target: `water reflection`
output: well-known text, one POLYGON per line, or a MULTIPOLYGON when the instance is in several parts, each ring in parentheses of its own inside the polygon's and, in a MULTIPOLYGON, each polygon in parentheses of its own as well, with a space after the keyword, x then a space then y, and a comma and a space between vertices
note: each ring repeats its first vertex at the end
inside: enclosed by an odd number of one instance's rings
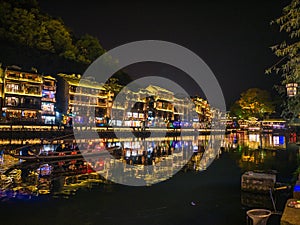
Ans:
MULTIPOLYGON (((283 168, 287 165, 283 161, 289 161, 294 163, 300 152, 285 153, 286 143, 284 136, 278 136, 254 134, 247 135, 243 134, 230 134, 225 137, 219 136, 214 136, 210 143, 207 136, 191 137, 187 137, 179 139, 173 138, 167 138, 153 139, 146 142, 144 140, 122 141, 116 140, 105 142, 106 147, 118 146, 122 146, 122 151, 116 153, 119 157, 114 158, 107 156, 93 157, 87 161, 83 159, 74 159, 57 161, 48 163, 19 161, 7 155, 2 156, 1 160, 0 200, 17 199, 30 199, 41 195, 50 197, 67 198, 75 194, 78 190, 85 189, 90 189, 96 186, 109 188, 111 178, 125 182, 131 181, 138 182, 146 182, 145 185, 151 185, 171 177, 179 170, 186 171, 205 171, 212 161, 219 157, 222 152, 230 152, 243 171, 257 169, 280 169, 283 175, 291 171, 285 172, 283 168), (212 148, 214 141, 222 141, 222 148, 216 150, 212 148)), ((56 146, 44 146, 43 150, 48 152, 54 150, 56 146)))
POLYGON ((254 133, 247 134, 241 133, 232 133, 234 134, 227 135, 224 140, 224 146, 228 148, 238 148, 247 147, 252 150, 259 149, 272 150, 285 149, 286 147, 286 137, 283 135, 274 135, 270 134, 254 133))
POLYGON ((224 141, 224 145, 226 150, 230 150, 233 157, 235 157, 237 163, 243 172, 251 170, 278 170, 278 178, 290 177, 290 174, 296 170, 297 166, 297 160, 300 156, 300 148, 295 144, 289 143, 287 138, 283 135, 259 134, 251 134, 247 135, 241 134, 230 134, 225 137, 224 141))

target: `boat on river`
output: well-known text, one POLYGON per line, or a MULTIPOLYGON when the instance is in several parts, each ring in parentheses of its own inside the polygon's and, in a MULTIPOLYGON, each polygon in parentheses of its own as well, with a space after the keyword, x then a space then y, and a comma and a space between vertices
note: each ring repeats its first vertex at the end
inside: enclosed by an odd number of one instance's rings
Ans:
POLYGON ((273 190, 276 182, 276 172, 274 171, 270 172, 254 171, 247 171, 242 175, 241 180, 241 190, 244 191, 252 192, 257 193, 269 193, 270 190, 273 190))
POLYGON ((69 151, 57 152, 55 151, 47 153, 39 154, 34 154, 34 153, 30 151, 32 153, 27 155, 13 154, 9 152, 7 153, 10 155, 16 158, 28 161, 42 161, 46 162, 50 161, 61 160, 73 159, 84 158, 101 157, 109 156, 109 154, 113 156, 117 156, 121 154, 118 153, 121 152, 122 148, 118 146, 113 146, 115 147, 106 148, 106 150, 77 150, 69 151))

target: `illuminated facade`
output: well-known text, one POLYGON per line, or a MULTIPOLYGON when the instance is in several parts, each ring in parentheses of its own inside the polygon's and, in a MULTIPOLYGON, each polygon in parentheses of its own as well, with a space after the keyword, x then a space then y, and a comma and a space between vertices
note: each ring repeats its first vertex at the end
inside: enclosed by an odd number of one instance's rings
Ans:
POLYGON ((43 123, 48 124, 53 124, 57 123, 56 118, 55 106, 56 100, 55 95, 56 97, 56 79, 50 76, 44 76, 43 79, 42 91, 41 108, 42 119, 43 123))
POLYGON ((88 78, 81 79, 81 75, 74 75, 76 74, 69 75, 60 73, 62 74, 58 74, 59 77, 57 93, 57 107, 63 115, 63 121, 67 126, 72 126, 74 122, 78 124, 92 124, 96 123, 97 126, 103 126, 108 123, 108 121, 111 110, 113 98, 113 94, 105 89, 102 84, 100 84, 91 78, 92 79, 86 79, 88 78))
POLYGON ((192 98, 192 99, 195 105, 195 111, 198 115, 199 121, 198 123, 194 123, 194 127, 199 128, 209 128, 209 127, 211 124, 213 118, 217 118, 221 121, 224 116, 219 110, 210 106, 207 100, 197 97, 192 98))
MULTIPOLYGON (((137 92, 132 91, 128 89, 124 92, 126 97, 122 99, 124 107, 123 116, 123 121, 124 121, 122 125, 132 127, 136 127, 143 126, 142 123, 146 120, 147 116, 146 107, 146 98, 147 94, 144 89, 143 91, 142 89, 137 92)), ((121 112, 118 113, 120 113, 118 117, 119 120, 121 117, 121 112)), ((115 107, 113 111, 116 111, 115 107)))
POLYGON ((192 98, 174 93, 166 89, 153 85, 133 91, 125 87, 114 100, 114 94, 104 88, 104 85, 97 82, 91 77, 81 79, 81 76, 73 74, 69 75, 60 73, 55 78, 50 76, 44 76, 35 72, 28 72, 15 68, 10 67, 1 71, 0 82, 0 100, 1 119, 7 122, 22 122, 52 124, 56 124, 61 123, 68 126, 72 126, 74 122, 77 124, 103 126, 111 125, 114 126, 137 127, 170 127, 168 128, 184 127, 205 128, 215 114, 216 110, 211 109, 207 101, 198 97, 192 98))
POLYGON ((168 121, 174 119, 174 107, 173 103, 174 101, 174 97, 173 93, 165 89, 155 86, 149 86, 146 88, 142 88, 137 91, 133 91, 126 88, 119 94, 113 105, 112 118, 112 125, 116 126, 137 127, 141 127, 146 126, 150 127, 154 126, 159 127, 165 127, 168 121))
POLYGON ((6 68, 3 73, 3 90, 2 97, 3 97, 2 104, 2 116, 7 120, 13 122, 32 122, 37 123, 41 122, 41 109, 42 87, 43 82, 42 75, 34 72, 27 72, 15 69, 6 68))
POLYGON ((167 121, 171 121, 174 120, 174 111, 175 113, 174 100, 175 100, 174 93, 166 89, 156 86, 150 85, 145 89, 149 94, 151 96, 148 101, 148 118, 150 122, 150 125, 155 126, 161 127, 162 126, 166 126, 167 121))
POLYGON ((3 70, 0 66, 0 120, 2 120, 2 105, 4 92, 3 91, 4 74, 3 70))
POLYGON ((115 100, 112 107, 112 114, 111 125, 115 126, 138 127, 146 126, 149 127, 170 127, 170 128, 178 126, 183 127, 192 127, 197 128, 202 127, 198 124, 210 121, 212 115, 210 111, 210 107, 207 101, 200 98, 195 98, 191 100, 189 97, 176 95, 172 92, 166 89, 156 86, 151 85, 145 88, 142 88, 135 92, 126 88, 125 87, 115 100))

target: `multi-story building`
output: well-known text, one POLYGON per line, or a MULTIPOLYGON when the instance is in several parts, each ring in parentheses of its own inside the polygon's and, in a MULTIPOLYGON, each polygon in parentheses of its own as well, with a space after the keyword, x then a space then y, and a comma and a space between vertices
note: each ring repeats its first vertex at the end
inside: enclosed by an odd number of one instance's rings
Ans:
POLYGON ((55 110, 56 96, 56 79, 50 76, 44 76, 43 79, 42 91, 41 108, 41 114, 42 120, 44 124, 53 124, 58 123, 55 110))
POLYGON ((199 98, 190 99, 189 97, 183 95, 175 94, 169 90, 156 86, 151 85, 145 88, 142 88, 137 91, 133 91, 126 88, 118 95, 113 104, 112 111, 111 125, 118 126, 125 126, 136 127, 145 125, 151 127, 167 127, 165 126, 173 127, 177 126, 186 127, 200 127, 199 123, 203 123, 210 121, 211 117, 209 105, 206 100, 199 98))
POLYGON ((124 107, 125 105, 124 122, 124 126, 130 126, 134 127, 143 126, 142 123, 146 120, 148 113, 146 110, 147 104, 147 97, 146 99, 147 93, 142 89, 138 90, 140 91, 135 92, 127 89, 126 94, 125 102, 124 107))
POLYGON ((2 111, 3 97, 4 93, 3 89, 4 75, 4 69, 3 71, 2 67, 0 67, 0 122, 2 119, 2 111))
POLYGON ((96 123, 97 126, 103 126, 108 123, 109 116, 111 111, 113 97, 113 93, 106 90, 103 84, 100 84, 91 78, 90 79, 84 78, 81 79, 81 75, 74 75, 76 74, 69 75, 60 73, 58 75, 57 98, 57 108, 63 115, 64 121, 68 126, 72 126, 74 122, 78 124, 91 124, 96 123))
POLYGON ((0 112, 3 120, 14 122, 29 122, 51 124, 62 123, 71 127, 74 122, 78 124, 87 124, 101 126, 105 126, 109 124, 115 126, 124 126, 137 127, 141 126, 156 127, 175 127, 175 126, 200 128, 211 122, 212 118, 217 114, 217 110, 211 109, 207 101, 198 97, 190 98, 184 95, 176 94, 166 89, 153 85, 133 91, 125 87, 113 100, 114 94, 106 89, 103 84, 100 84, 92 78, 86 78, 82 79, 80 75, 76 75, 58 74, 56 79, 50 76, 43 76, 35 72, 27 72, 15 67, 10 67, 0 71, 0 112))
POLYGON ((146 90, 150 96, 149 100, 149 104, 148 117, 152 117, 154 118, 152 121, 152 125, 157 126, 165 126, 167 121, 172 120, 174 120, 174 93, 166 89, 157 86, 151 85, 146 88, 146 90), (149 111, 152 112, 152 116, 149 112, 149 111))
POLYGON ((12 122, 30 122, 37 123, 41 122, 41 109, 42 87, 43 82, 42 75, 31 71, 30 72, 22 71, 17 68, 8 67, 4 70, 3 83, 3 97, 2 114, 5 119, 12 122))
POLYGON ((198 115, 198 121, 195 121, 195 123, 193 123, 193 126, 199 128, 205 128, 207 124, 211 122, 213 115, 213 111, 210 106, 208 102, 202 98, 198 97, 193 97, 192 99, 195 105, 195 111, 198 115))
POLYGON ((133 91, 125 87, 123 91, 117 95, 112 108, 112 119, 111 121, 113 126, 125 126, 129 127, 152 126, 165 126, 168 120, 174 117, 172 112, 174 108, 172 104, 173 96, 172 92, 169 91, 156 86, 150 86, 146 88, 142 88, 137 91, 133 91), (164 92, 160 96, 158 91, 164 92))

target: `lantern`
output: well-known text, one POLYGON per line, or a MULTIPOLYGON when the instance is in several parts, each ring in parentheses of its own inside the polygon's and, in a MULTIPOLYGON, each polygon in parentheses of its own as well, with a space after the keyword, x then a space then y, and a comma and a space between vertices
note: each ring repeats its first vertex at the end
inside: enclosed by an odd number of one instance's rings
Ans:
POLYGON ((296 83, 290 83, 286 84, 287 93, 288 97, 294 97, 297 93, 298 84, 296 83))

